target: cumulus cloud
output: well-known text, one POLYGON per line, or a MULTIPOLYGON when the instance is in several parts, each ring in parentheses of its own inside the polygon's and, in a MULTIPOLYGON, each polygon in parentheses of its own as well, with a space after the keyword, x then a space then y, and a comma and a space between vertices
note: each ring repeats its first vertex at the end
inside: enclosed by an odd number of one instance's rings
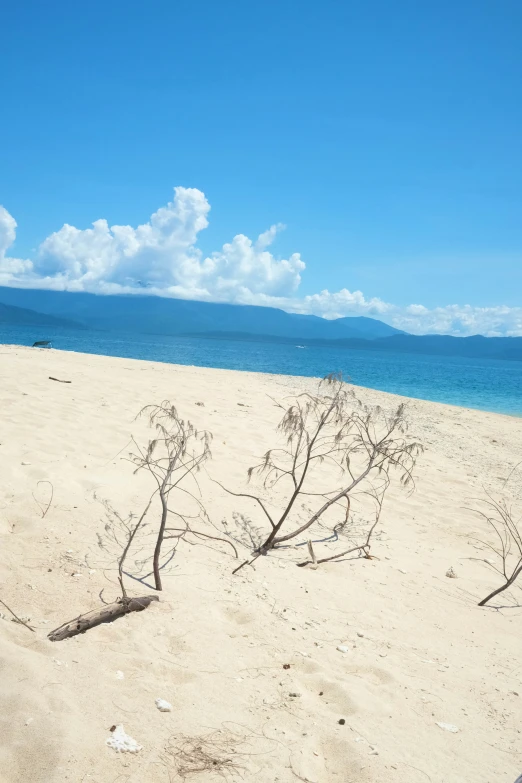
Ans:
POLYGON ((82 229, 67 224, 43 240, 33 260, 24 260, 6 255, 16 238, 17 223, 7 210, 0 206, 0 285, 35 287, 102 293, 147 293, 180 298, 275 306, 290 312, 316 315, 330 319, 346 316, 361 315, 378 318, 396 327, 415 334, 441 333, 465 336, 479 333, 487 335, 522 335, 522 307, 472 307, 468 305, 452 305, 430 309, 420 304, 399 307, 375 297, 368 298, 361 292, 345 288, 337 292, 324 291, 300 298, 298 291, 305 265, 298 252, 285 259, 277 258, 269 249, 285 226, 277 224, 260 234, 255 241, 242 234, 237 235, 220 249, 208 256, 203 255, 197 245, 199 235, 208 225, 209 204, 202 191, 192 188, 176 187, 172 201, 155 212, 146 223, 136 227, 111 225, 104 219, 96 220, 90 228, 82 229))
POLYGON ((90 228, 81 230, 67 224, 44 240, 39 248, 35 262, 35 271, 45 277, 59 277, 66 287, 71 282, 85 290, 98 291, 108 287, 131 287, 145 284, 161 288, 180 286, 190 288, 200 272, 200 257, 195 245, 198 233, 208 225, 207 215, 210 207, 203 193, 194 189, 176 188, 174 200, 153 214, 148 222, 137 227, 115 225, 110 227, 105 219, 96 220, 90 228))
POLYGON ((203 193, 196 189, 177 187, 173 200, 153 214, 148 222, 135 228, 129 226, 109 225, 105 219, 96 220, 90 228, 81 230, 67 224, 44 240, 37 253, 35 272, 43 277, 57 278, 64 287, 101 292, 149 288, 165 295, 211 300, 234 301, 256 294, 287 295, 295 291, 300 284, 300 272, 306 267, 297 253, 288 259, 276 260, 268 250, 282 226, 274 226, 260 235, 255 243, 242 234, 237 235, 219 251, 204 258, 196 245, 199 233, 208 226, 209 203, 203 193))
POLYGON ((0 283, 8 284, 12 277, 16 275, 20 275, 31 272, 32 268, 32 261, 6 257, 6 251, 15 242, 17 224, 15 220, 5 208, 0 205, 0 283))

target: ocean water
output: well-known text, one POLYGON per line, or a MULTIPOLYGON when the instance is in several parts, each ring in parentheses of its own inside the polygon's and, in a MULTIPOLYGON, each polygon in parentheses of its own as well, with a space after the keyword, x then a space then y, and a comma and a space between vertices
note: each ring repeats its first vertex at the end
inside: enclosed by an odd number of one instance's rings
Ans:
POLYGON ((378 352, 327 347, 300 348, 295 345, 215 339, 126 334, 99 331, 0 325, 0 343, 30 345, 37 340, 51 340, 56 349, 178 364, 301 376, 324 377, 327 373, 340 371, 355 384, 411 397, 518 416, 522 416, 522 362, 378 352))

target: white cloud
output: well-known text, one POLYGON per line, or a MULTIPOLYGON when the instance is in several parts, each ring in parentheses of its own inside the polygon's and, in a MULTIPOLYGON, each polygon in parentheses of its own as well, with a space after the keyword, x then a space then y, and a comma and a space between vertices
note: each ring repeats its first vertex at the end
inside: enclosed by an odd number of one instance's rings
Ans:
POLYGON ((378 298, 366 299, 361 291, 351 291, 346 288, 334 293, 324 290, 317 294, 306 296, 303 300, 303 305, 307 311, 331 319, 341 317, 349 313, 379 318, 393 310, 393 306, 378 298))
POLYGON ((278 223, 260 234, 255 242, 241 233, 206 258, 197 247, 198 234, 208 226, 209 204, 204 194, 196 189, 179 187, 174 190, 174 199, 152 215, 149 221, 136 227, 109 225, 105 219, 96 220, 89 229, 80 229, 67 224, 43 240, 33 261, 7 257, 7 250, 15 241, 17 223, 7 210, 0 206, 0 285, 88 291, 99 293, 147 293, 180 298, 275 306, 291 312, 313 314, 330 319, 350 315, 363 315, 377 318, 411 333, 444 333, 464 336, 479 333, 487 335, 522 335, 522 307, 472 307, 468 305, 452 305, 430 309, 420 304, 399 307, 375 297, 367 299, 361 291, 351 291, 345 288, 337 292, 324 291, 299 298, 298 291, 305 265, 298 252, 285 259, 277 259, 269 249, 284 226, 278 223))
POLYGON ((219 251, 204 259, 196 244, 199 232, 208 226, 209 203, 200 190, 177 187, 173 200, 153 214, 148 222, 135 228, 115 225, 110 227, 104 219, 94 221, 92 228, 81 230, 67 224, 47 238, 40 246, 35 263, 35 271, 43 276, 58 278, 67 288, 69 283, 90 291, 117 291, 119 286, 127 290, 145 285, 164 294, 210 300, 235 301, 248 294, 286 295, 296 290, 300 282, 300 272, 305 266, 296 253, 287 260, 277 261, 267 249, 282 226, 273 226, 261 235, 255 243, 242 234, 236 236, 219 251))
POLYGON ((6 251, 15 242, 17 224, 15 220, 5 208, 0 205, 0 283, 8 284, 12 276, 27 273, 32 270, 32 265, 31 261, 14 258, 7 258, 6 251))
POLYGON ((429 310, 421 305, 412 305, 401 310, 397 308, 398 312, 393 316, 393 326, 415 334, 429 333, 434 334, 451 334, 457 336, 466 336, 476 334, 482 334, 488 336, 522 336, 522 307, 509 307, 505 306, 487 307, 473 307, 469 305, 449 305, 429 310))
POLYGON ((208 225, 207 215, 210 207, 203 193, 194 189, 176 188, 174 200, 151 215, 150 221, 137 227, 115 225, 110 227, 105 219, 96 220, 90 228, 82 230, 66 224, 58 231, 50 235, 39 247, 35 264, 35 271, 43 276, 60 277, 66 283, 70 281, 80 285, 85 290, 98 291, 104 284, 131 287, 145 283, 162 288, 179 285, 190 289, 200 273, 200 254, 195 245, 198 233, 208 225))

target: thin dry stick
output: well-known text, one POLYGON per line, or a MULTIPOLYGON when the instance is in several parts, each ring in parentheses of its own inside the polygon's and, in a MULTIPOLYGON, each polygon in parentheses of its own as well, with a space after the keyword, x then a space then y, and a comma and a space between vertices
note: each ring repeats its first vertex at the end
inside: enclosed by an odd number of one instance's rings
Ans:
POLYGON ((257 553, 254 557, 248 559, 243 562, 237 567, 232 571, 232 575, 234 575, 240 571, 244 566, 248 565, 252 565, 261 555, 261 553, 257 553))
POLYGON ((46 480, 42 480, 37 482, 37 486, 44 483, 50 485, 51 489, 51 493, 49 501, 45 508, 35 496, 33 491, 32 494, 33 498, 39 507, 42 513, 42 519, 45 517, 49 510, 53 501, 54 489, 52 482, 46 480))
POLYGON ((313 547, 312 539, 308 539, 308 548, 311 559, 312 568, 315 570, 318 568, 318 564, 313 547))
MULTIPOLYGON (((328 562, 338 560, 354 552, 359 552, 363 554, 366 559, 372 559, 369 553, 370 547, 369 540, 377 523, 374 524, 368 534, 366 542, 334 555, 316 560, 316 565, 328 562)), ((303 567, 315 561, 306 561, 298 564, 299 567, 303 567)))
POLYGON ((511 478, 511 477, 516 470, 522 465, 522 461, 521 461, 514 465, 504 482, 502 486, 504 489, 511 478))
POLYGON ((138 521, 128 536, 127 542, 118 563, 118 578, 122 592, 122 596, 125 600, 127 597, 127 593, 124 585, 123 576, 123 566, 128 553, 134 539, 146 516, 152 502, 152 496, 138 521))
MULTIPOLYGON (((365 559, 372 559, 370 553, 371 543, 371 539, 376 528, 379 523, 384 499, 384 495, 390 482, 386 482, 384 487, 381 489, 380 494, 369 493, 375 500, 377 507, 374 521, 367 533, 366 540, 362 543, 336 554, 317 560, 317 564, 333 561, 337 561, 346 556, 355 552, 359 552, 365 559)), ((350 503, 348 501, 345 520, 336 528, 345 527, 348 522, 350 509, 350 503)), ((308 565, 311 561, 307 561, 297 564, 300 568, 308 565)))
POLYGON ((35 632, 35 629, 33 628, 15 614, 13 610, 1 599, 0 598, 0 603, 12 614, 16 621, 18 623, 24 626, 30 630, 30 631, 35 632))
POLYGON ((183 537, 187 534, 191 534, 197 537, 201 537, 225 543, 233 549, 236 560, 238 557, 237 547, 228 539, 211 535, 201 531, 197 531, 189 527, 184 529, 180 528, 173 528, 169 527, 165 528, 165 532, 175 531, 180 533, 180 535, 174 536, 164 536, 164 541, 173 538, 179 538, 183 537))

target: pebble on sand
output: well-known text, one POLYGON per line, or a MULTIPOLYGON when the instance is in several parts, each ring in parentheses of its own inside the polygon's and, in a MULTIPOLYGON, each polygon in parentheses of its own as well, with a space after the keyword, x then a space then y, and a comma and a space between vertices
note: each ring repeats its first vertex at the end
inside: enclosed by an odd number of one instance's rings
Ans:
POLYGON ((450 732, 455 733, 459 732, 459 728, 455 725, 443 722, 436 722, 436 723, 440 728, 450 732))
POLYGON ((139 752, 142 748, 134 739, 125 733, 123 724, 118 724, 113 729, 110 737, 106 741, 106 745, 118 752, 124 752, 135 753, 139 752))

